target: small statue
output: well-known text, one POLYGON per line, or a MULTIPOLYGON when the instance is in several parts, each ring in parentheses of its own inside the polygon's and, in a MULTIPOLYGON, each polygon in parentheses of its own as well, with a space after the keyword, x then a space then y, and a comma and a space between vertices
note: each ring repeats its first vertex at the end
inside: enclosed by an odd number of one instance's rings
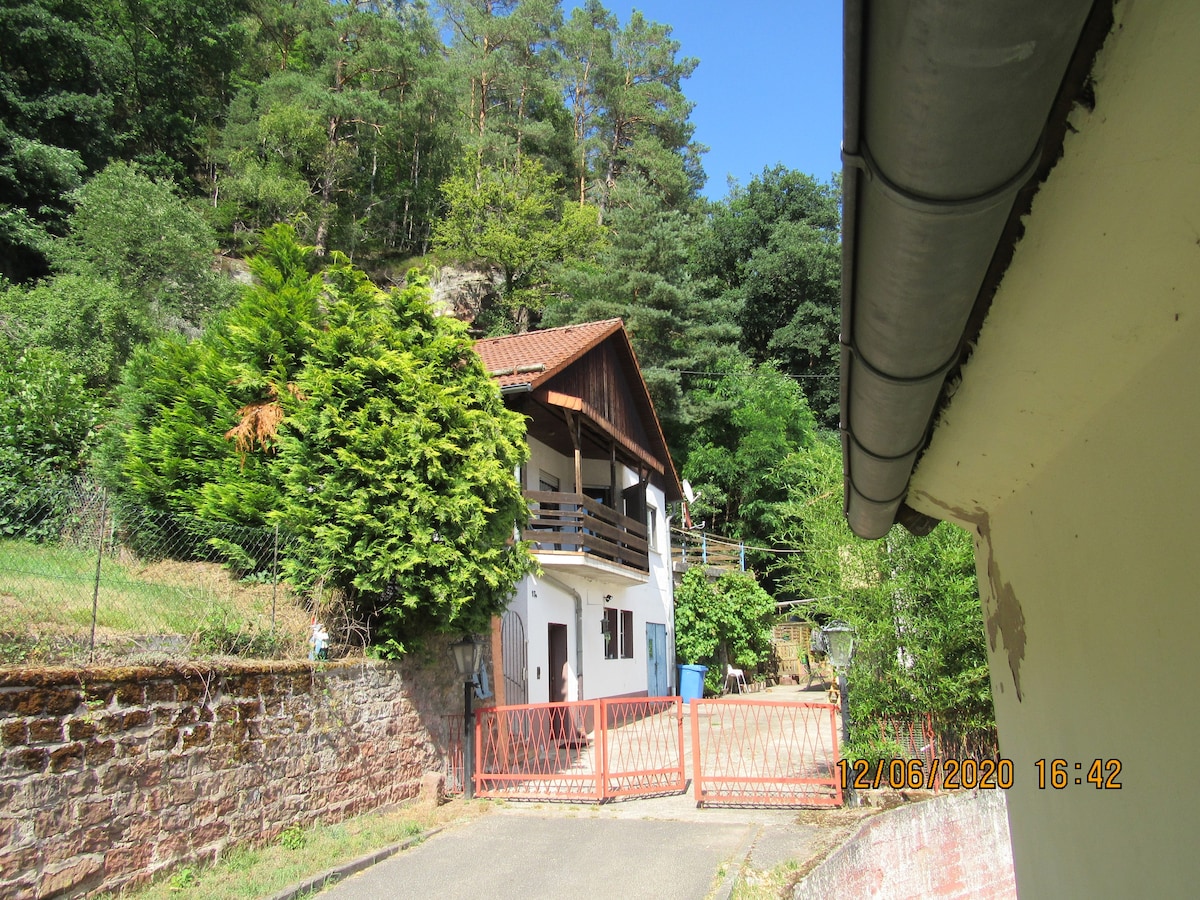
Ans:
POLYGON ((328 658, 328 653, 329 635, 324 626, 323 623, 313 622, 311 626, 312 631, 308 642, 310 646, 309 657, 310 660, 324 660, 328 658))

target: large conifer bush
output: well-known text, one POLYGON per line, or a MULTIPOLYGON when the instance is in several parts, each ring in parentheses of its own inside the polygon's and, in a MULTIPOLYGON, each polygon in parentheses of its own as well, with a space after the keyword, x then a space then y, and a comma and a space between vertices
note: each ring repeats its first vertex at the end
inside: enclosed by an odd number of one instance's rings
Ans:
POLYGON ((514 538, 514 529, 528 514, 513 472, 527 457, 523 419, 505 408, 497 388, 473 350, 463 323, 433 314, 425 281, 412 275, 403 291, 386 293, 373 286, 361 272, 342 262, 328 272, 330 299, 325 328, 315 335, 290 413, 280 432, 279 459, 286 498, 284 518, 302 538, 289 563, 299 585, 313 589, 319 582, 343 590, 375 629, 375 644, 386 656, 402 653, 413 638, 432 631, 485 629, 490 616, 502 612, 518 579, 530 570, 530 556, 514 538))
POLYGON ((431 631, 479 631, 505 606, 517 581, 531 567, 531 557, 513 534, 528 513, 513 471, 527 456, 522 418, 506 409, 460 322, 433 314, 428 286, 415 274, 403 290, 387 292, 376 287, 339 252, 325 264, 285 225, 265 233, 262 253, 250 263, 257 283, 195 343, 170 336, 135 354, 125 372, 120 407, 108 432, 104 472, 121 505, 155 514, 141 551, 186 558, 220 555, 246 574, 273 563, 260 542, 255 549, 229 539, 229 526, 281 527, 286 535, 284 565, 295 585, 320 599, 335 590, 353 605, 381 653, 394 656, 431 631))

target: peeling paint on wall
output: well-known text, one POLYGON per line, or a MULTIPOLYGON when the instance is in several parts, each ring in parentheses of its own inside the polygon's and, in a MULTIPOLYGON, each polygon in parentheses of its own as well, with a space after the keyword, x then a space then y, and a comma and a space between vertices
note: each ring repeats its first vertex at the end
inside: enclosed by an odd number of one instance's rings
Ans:
MULTIPOLYGON (((1025 654, 1026 636, 1023 610, 1011 584, 1003 580, 992 549, 989 514, 978 506, 967 510, 943 502, 922 491, 910 491, 909 501, 928 516, 934 508, 941 511, 940 517, 967 527, 973 526, 977 536, 975 543, 980 596, 984 621, 991 653, 997 653, 999 638, 1002 643, 1018 701, 1024 699, 1020 683, 1021 665, 1025 654)), ((1004 683, 995 678, 995 684, 1002 694, 1004 683)))
POLYGON ((995 559, 991 539, 989 517, 984 513, 978 523, 979 546, 986 551, 986 571, 989 591, 980 593, 984 600, 984 617, 990 649, 994 654, 997 650, 997 638, 1001 637, 1018 700, 1023 700, 1020 676, 1026 643, 1025 620, 1022 607, 1011 584, 1002 579, 998 564, 995 559))

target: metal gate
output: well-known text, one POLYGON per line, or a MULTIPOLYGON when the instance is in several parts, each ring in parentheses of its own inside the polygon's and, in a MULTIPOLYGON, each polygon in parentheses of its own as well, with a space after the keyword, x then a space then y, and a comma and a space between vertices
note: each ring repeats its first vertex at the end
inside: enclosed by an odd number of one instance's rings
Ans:
POLYGON ((504 699, 510 704, 525 704, 528 700, 528 683, 527 644, 523 622, 516 611, 509 609, 503 614, 501 628, 504 687, 504 699))
POLYGON ((736 699, 691 700, 690 715, 694 794, 697 804, 725 804, 763 806, 840 806, 842 802, 841 780, 838 765, 838 707, 830 704, 778 702, 736 699))
POLYGON ((482 797, 544 800, 548 799, 604 801, 615 798, 651 794, 681 793, 686 789, 682 705, 679 697, 583 701, 484 708, 477 712, 475 795, 482 797))

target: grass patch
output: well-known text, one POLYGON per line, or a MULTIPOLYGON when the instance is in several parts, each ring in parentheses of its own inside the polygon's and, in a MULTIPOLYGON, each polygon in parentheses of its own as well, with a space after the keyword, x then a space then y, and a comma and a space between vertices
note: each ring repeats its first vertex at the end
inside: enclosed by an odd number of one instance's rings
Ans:
POLYGON ((200 867, 189 865, 164 874, 147 886, 118 893, 101 895, 101 900, 169 900, 192 897, 207 900, 259 900, 349 861, 454 822, 470 820, 488 812, 493 805, 484 801, 467 802, 456 800, 434 809, 410 806, 391 811, 366 814, 334 825, 291 826, 285 829, 270 843, 260 847, 241 847, 229 849, 215 864, 200 867))
POLYGON ((186 648, 214 654, 248 653, 255 656, 303 655, 306 649, 308 614, 300 598, 283 585, 237 581, 220 562, 149 562, 107 555, 101 558, 98 590, 96 578, 97 552, 79 547, 0 539, 0 663, 50 662, 74 656, 90 642, 94 601, 99 655, 109 658, 159 650, 175 654, 186 648), (272 629, 272 604, 276 618, 272 629))
POLYGON ((789 860, 764 872, 748 868, 740 872, 731 894, 731 900, 774 900, 791 896, 794 888, 801 876, 800 865, 797 860, 789 860))

